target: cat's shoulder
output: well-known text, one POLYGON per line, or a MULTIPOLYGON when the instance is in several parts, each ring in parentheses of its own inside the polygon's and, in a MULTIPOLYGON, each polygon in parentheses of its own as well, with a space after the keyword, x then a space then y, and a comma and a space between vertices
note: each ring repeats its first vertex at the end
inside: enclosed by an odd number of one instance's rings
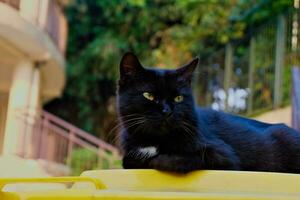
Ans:
POLYGON ((216 120, 221 119, 225 117, 229 117, 229 114, 222 112, 214 110, 210 108, 201 107, 197 107, 196 109, 197 115, 200 119, 212 120, 216 120))
POLYGON ((208 123, 213 123, 215 124, 220 123, 223 125, 238 125, 247 126, 265 129, 273 125, 268 123, 263 122, 253 119, 238 115, 214 110, 209 108, 205 108, 197 107, 197 114, 200 120, 204 120, 208 123))

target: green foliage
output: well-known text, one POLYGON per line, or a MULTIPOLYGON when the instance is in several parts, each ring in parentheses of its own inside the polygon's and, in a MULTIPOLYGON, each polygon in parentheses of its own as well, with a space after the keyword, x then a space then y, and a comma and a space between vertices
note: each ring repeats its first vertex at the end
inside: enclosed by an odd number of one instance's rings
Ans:
POLYGON ((248 26, 257 26, 267 21, 271 20, 275 17, 280 13, 289 11, 293 6, 293 1, 291 0, 280 0, 276 1, 272 0, 263 0, 255 1, 243 0, 239 0, 241 1, 237 1, 238 6, 237 6, 233 9, 232 14, 230 18, 233 22, 241 21, 245 22, 248 26))
POLYGON ((98 158, 97 154, 87 149, 84 149, 81 148, 73 150, 71 157, 71 161, 70 165, 71 167, 71 171, 72 175, 80 175, 83 171, 97 168, 98 164, 98 158))
POLYGON ((114 168, 121 168, 121 160, 113 158, 113 156, 112 155, 108 153, 104 153, 104 155, 100 157, 94 152, 88 149, 80 148, 76 148, 78 149, 74 149, 71 155, 71 159, 70 163, 71 171, 72 175, 80 175, 83 171, 97 169, 108 169, 113 167, 114 168), (109 163, 111 159, 113 163, 109 163))

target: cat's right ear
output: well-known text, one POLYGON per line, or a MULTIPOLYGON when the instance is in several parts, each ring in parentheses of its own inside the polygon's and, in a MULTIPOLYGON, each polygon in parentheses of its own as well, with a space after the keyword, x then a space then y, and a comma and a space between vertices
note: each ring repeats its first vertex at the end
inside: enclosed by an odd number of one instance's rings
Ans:
POLYGON ((137 75, 144 70, 144 69, 140 63, 138 59, 133 53, 129 52, 128 52, 124 54, 120 63, 120 76, 121 80, 125 80, 128 78, 132 78, 137 75))
POLYGON ((193 75, 194 72, 198 64, 199 60, 199 58, 196 58, 189 63, 176 70, 176 71, 179 75, 179 79, 187 82, 191 83, 191 82, 193 75))

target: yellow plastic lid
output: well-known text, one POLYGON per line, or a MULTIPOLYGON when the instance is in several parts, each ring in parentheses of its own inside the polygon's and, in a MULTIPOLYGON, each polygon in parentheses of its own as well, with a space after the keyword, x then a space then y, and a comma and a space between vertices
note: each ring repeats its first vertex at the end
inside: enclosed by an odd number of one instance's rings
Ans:
POLYGON ((176 199, 223 200, 235 199, 252 200, 256 199, 263 200, 285 199, 286 200, 295 199, 300 200, 300 175, 294 174, 232 171, 197 171, 182 175, 152 170, 98 170, 94 171, 86 171, 79 177, 44 178, 38 179, 0 179, 0 187, 10 184, 21 183, 36 183, 41 184, 74 182, 75 184, 69 189, 47 189, 36 191, 33 187, 31 191, 5 191, 0 192, 0 199, 3 200, 34 200, 40 199, 47 200, 51 199, 62 200, 72 199, 115 200, 126 200, 139 199, 143 200, 176 199))

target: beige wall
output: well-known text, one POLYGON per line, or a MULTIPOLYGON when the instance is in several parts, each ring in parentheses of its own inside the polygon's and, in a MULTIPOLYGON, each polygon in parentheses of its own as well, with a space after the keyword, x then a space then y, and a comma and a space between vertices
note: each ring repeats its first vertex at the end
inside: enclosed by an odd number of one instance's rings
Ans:
POLYGON ((4 135, 5 126, 6 116, 7 107, 8 95, 3 93, 0 93, 0 153, 1 155, 2 151, 4 135))
POLYGON ((259 116, 256 116, 254 119, 265 122, 270 123, 284 123, 289 126, 291 126, 291 115, 292 117, 291 110, 291 106, 287 106, 287 107, 274 110, 264 113, 259 116))

